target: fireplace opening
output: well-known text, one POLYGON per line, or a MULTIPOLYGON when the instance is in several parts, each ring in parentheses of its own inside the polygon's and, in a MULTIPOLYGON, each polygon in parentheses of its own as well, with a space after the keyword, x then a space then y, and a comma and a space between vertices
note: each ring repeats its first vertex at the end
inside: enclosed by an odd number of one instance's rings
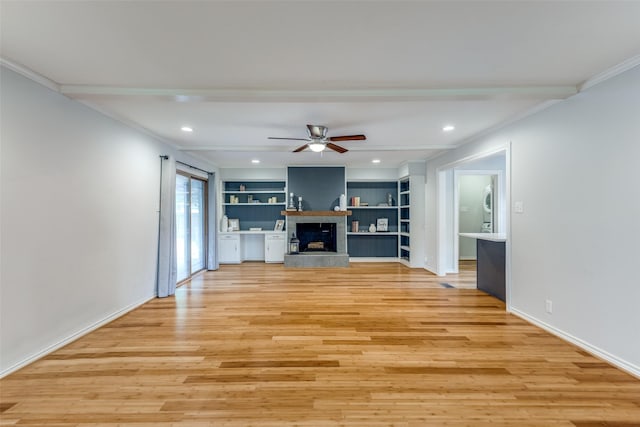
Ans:
POLYGON ((336 223, 296 223, 296 234, 300 242, 300 252, 337 252, 336 245, 337 245, 336 228, 336 223))

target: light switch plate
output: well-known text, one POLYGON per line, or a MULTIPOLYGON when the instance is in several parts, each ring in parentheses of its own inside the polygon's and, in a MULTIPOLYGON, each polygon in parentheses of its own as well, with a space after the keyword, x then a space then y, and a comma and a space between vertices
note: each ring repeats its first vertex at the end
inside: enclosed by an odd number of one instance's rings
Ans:
POLYGON ((524 213, 524 209, 523 202, 521 201, 518 201, 514 202, 514 212, 517 213, 524 213))

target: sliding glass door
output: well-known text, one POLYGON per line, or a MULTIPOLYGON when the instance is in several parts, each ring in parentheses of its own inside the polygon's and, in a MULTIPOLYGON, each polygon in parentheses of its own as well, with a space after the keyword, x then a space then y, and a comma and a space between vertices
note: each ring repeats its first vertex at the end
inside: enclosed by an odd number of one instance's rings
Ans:
POLYGON ((176 239, 177 259, 177 282, 183 281, 195 273, 205 268, 206 252, 205 241, 206 225, 206 182, 191 176, 178 173, 176 177, 176 239))
POLYGON ((195 179, 191 179, 191 237, 190 241, 191 261, 191 271, 195 272, 205 268, 205 182, 195 179))

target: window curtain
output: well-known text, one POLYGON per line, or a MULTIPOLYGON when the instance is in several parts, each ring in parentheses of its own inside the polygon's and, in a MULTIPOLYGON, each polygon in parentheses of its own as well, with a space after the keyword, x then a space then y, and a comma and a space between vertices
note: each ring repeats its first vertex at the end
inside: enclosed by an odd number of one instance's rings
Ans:
POLYGON ((208 203, 207 210, 208 214, 207 223, 207 270, 216 270, 219 268, 217 252, 217 224, 216 217, 217 211, 215 173, 208 173, 208 186, 207 184, 208 191, 207 197, 208 203))
POLYGON ((176 213, 175 209, 176 177, 176 165, 175 158, 168 156, 161 156, 160 193, 159 232, 157 270, 157 296, 161 298, 170 296, 175 294, 177 278, 176 237, 176 213))

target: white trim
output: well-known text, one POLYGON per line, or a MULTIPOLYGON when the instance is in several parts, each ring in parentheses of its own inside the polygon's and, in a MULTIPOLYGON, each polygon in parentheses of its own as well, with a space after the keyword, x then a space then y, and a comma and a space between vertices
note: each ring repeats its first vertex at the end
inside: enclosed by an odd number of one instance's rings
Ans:
POLYGON ((400 262, 400 258, 394 257, 350 257, 348 261, 353 262, 357 263, 360 262, 366 263, 383 262, 400 262))
POLYGON ((605 81, 640 65, 640 55, 636 55, 596 75, 591 77, 578 87, 579 93, 605 81))
POLYGON ((575 345, 597 357, 602 359, 622 370, 640 379, 640 367, 617 357, 585 341, 571 335, 546 323, 515 308, 511 308, 511 313, 534 325, 539 327, 552 334, 570 343, 575 345))
POLYGON ((443 274, 439 274, 436 269, 429 265, 425 265, 424 268, 427 271, 439 277, 444 277, 447 275, 443 274))
POLYGON ((475 256, 459 256, 458 259, 460 261, 476 261, 477 259, 477 257, 475 256))
POLYGON ((60 93, 61 86, 57 83, 52 80, 47 78, 42 75, 35 72, 23 66, 13 62, 0 57, 0 65, 1 65, 25 77, 50 89, 59 93, 60 93))
POLYGON ((153 295, 146 297, 124 308, 113 313, 105 318, 94 323, 74 333, 60 341, 49 346, 0 372, 0 379, 26 366, 72 342, 97 329, 111 322, 157 297, 157 293, 153 295))

